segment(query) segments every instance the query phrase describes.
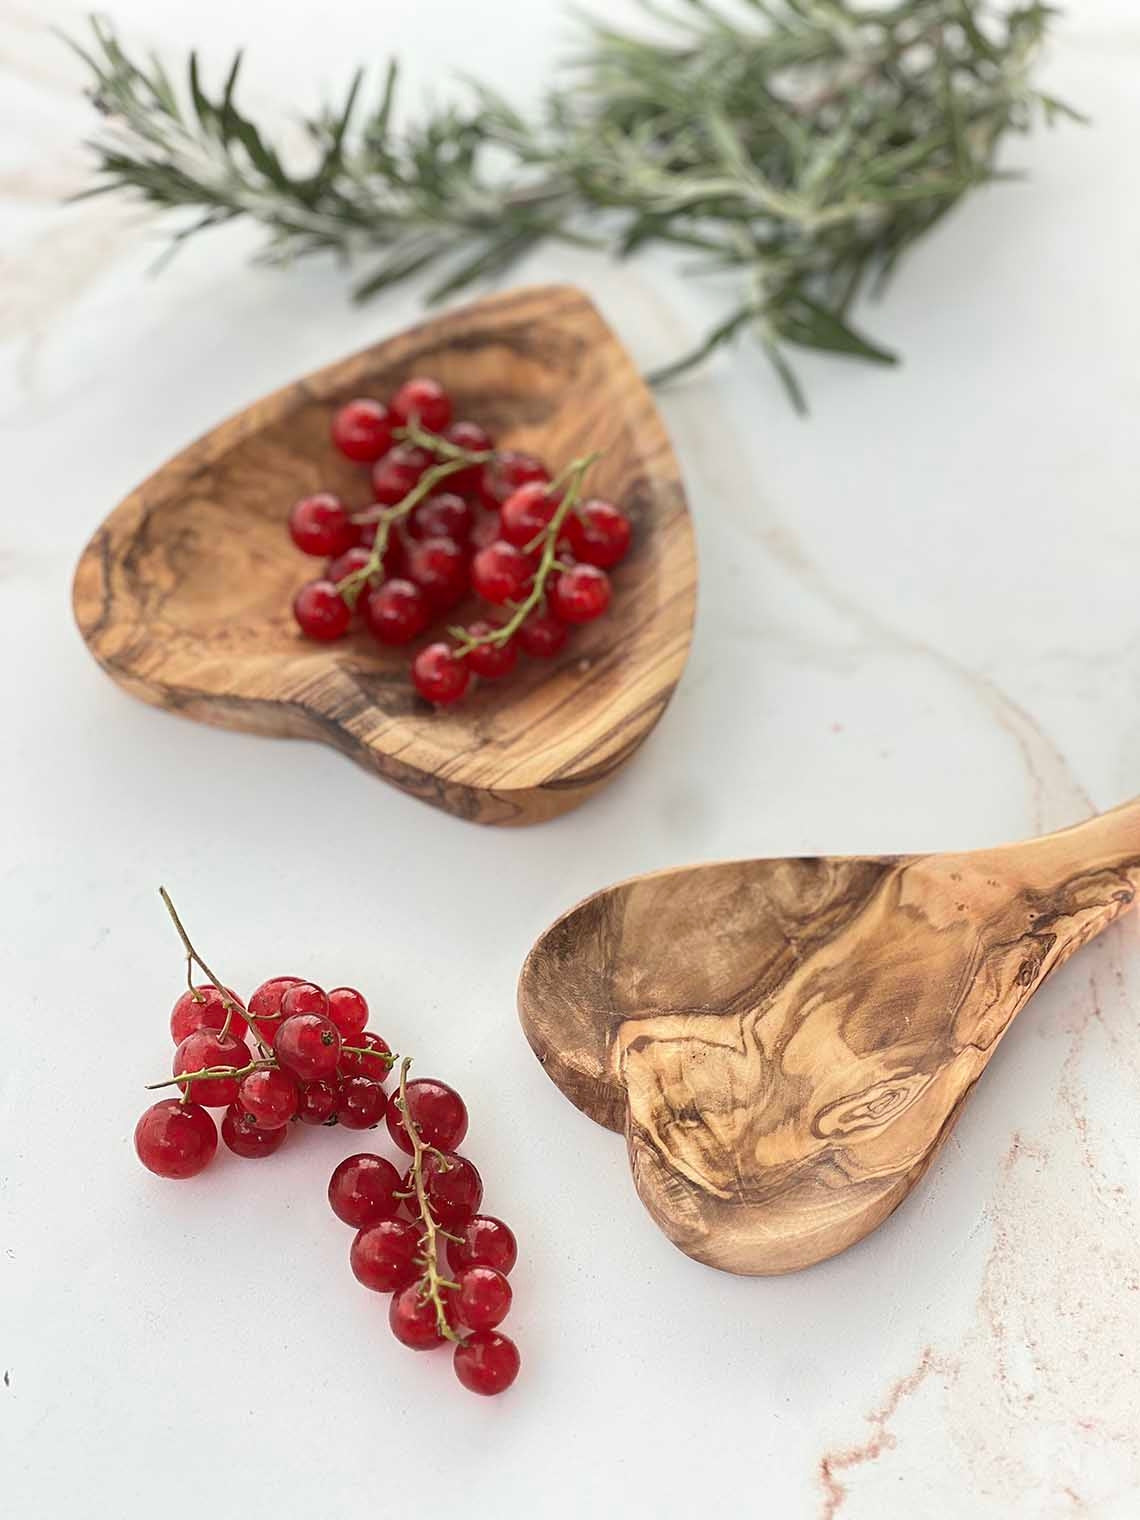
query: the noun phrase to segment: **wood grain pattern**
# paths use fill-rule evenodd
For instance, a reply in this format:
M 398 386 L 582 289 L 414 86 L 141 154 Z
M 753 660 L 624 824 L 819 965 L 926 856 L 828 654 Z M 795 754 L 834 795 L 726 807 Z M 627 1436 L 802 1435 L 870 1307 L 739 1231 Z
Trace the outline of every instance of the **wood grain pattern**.
M 668 702 L 687 657 L 695 605 L 696 555 L 677 465 L 652 399 L 623 348 L 583 293 L 568 287 L 543 287 L 491 298 L 438 318 L 298 382 L 248 408 L 170 461 L 112 512 L 83 555 L 74 583 L 74 609 L 81 632 L 101 666 L 125 689 L 149 702 L 222 727 L 325 740 L 407 792 L 465 818 L 496 824 L 530 823 L 564 812 L 608 780 L 642 743 Z M 356 506 L 369 503 L 365 474 L 335 455 L 327 437 L 334 408 L 355 394 L 387 395 L 414 372 L 434 374 L 452 392 L 458 412 L 488 425 L 501 445 L 537 451 L 557 465 L 591 448 L 606 448 L 588 487 L 621 502 L 635 521 L 634 551 L 614 575 L 615 601 L 608 617 L 579 631 L 557 661 L 529 662 L 507 683 L 484 685 L 454 709 L 436 712 L 415 695 L 407 675 L 408 651 L 383 651 L 363 632 L 330 647 L 302 639 L 289 614 L 292 595 L 313 568 L 289 543 L 284 521 L 294 498 L 330 485 Z
M 682 1250 L 704 1262 L 737 1273 L 762 1274 L 799 1269 L 845 1249 L 883 1221 L 924 1174 L 1009 1024 L 1052 970 L 1132 904 L 1140 879 L 1139 801 L 1086 824 L 1029 843 L 962 855 L 750 860 L 664 871 L 596 893 L 556 922 L 536 943 L 520 976 L 519 1005 L 526 1035 L 548 1074 L 575 1104 L 600 1123 L 625 1133 L 637 1192 L 659 1225 Z

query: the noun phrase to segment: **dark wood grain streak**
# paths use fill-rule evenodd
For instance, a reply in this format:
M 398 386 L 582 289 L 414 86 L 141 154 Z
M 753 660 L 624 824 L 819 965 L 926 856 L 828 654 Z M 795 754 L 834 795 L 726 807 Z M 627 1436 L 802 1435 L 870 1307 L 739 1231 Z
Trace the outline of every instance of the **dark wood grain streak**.
M 794 1270 L 842 1251 L 882 1222 L 924 1174 L 1013 1018 L 1057 966 L 1133 904 L 1140 881 L 1140 801 L 1073 829 L 1020 845 L 960 855 L 734 861 L 656 873 L 598 892 L 556 922 L 531 950 L 520 980 L 519 1007 L 527 1037 L 548 1074 L 575 1104 L 600 1123 L 625 1133 L 637 1192 L 661 1228 L 688 1255 L 730 1271 L 761 1274 Z
M 185 450 L 127 498 L 94 536 L 77 569 L 73 600 L 80 630 L 100 665 L 125 689 L 146 701 L 217 726 L 325 741 L 404 791 L 464 818 L 495 824 L 530 823 L 564 812 L 604 784 L 638 750 L 670 699 L 687 657 L 695 605 L 695 550 L 677 465 L 653 401 L 625 351 L 585 296 L 570 287 L 545 287 L 497 296 L 424 324 L 266 397 Z M 502 445 L 534 450 L 557 464 L 595 447 L 606 449 L 589 489 L 621 501 L 635 521 L 634 551 L 616 573 L 611 615 L 579 632 L 556 661 L 526 663 L 508 683 L 480 687 L 458 708 L 437 713 L 416 697 L 407 675 L 408 651 L 383 651 L 362 633 L 332 647 L 306 643 L 291 624 L 291 595 L 314 567 L 289 544 L 284 521 L 294 498 L 328 486 L 362 507 L 370 498 L 364 474 L 334 455 L 327 436 L 334 407 L 355 394 L 385 395 L 413 372 L 435 373 L 454 395 L 457 411 L 489 425 Z

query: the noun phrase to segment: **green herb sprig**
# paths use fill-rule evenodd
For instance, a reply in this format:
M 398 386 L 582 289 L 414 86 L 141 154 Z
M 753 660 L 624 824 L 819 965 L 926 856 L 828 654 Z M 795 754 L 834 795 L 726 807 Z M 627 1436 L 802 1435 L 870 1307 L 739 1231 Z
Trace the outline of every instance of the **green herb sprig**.
M 496 92 L 468 83 L 459 100 L 398 131 L 394 121 L 398 65 L 391 61 L 378 104 L 364 108 L 362 71 L 356 74 L 342 103 L 305 122 L 313 162 L 295 166 L 236 102 L 240 53 L 219 92 L 208 93 L 193 53 L 180 90 L 156 58 L 133 58 L 107 22 L 93 20 L 93 44 L 77 48 L 92 70 L 91 96 L 106 120 L 92 142 L 98 182 L 87 194 L 132 190 L 157 207 L 198 213 L 174 232 L 174 243 L 236 218 L 252 218 L 266 229 L 264 259 L 275 264 L 318 251 L 374 260 L 354 291 L 362 299 L 427 270 L 434 275 L 427 298 L 436 301 L 503 272 L 546 239 L 607 248 L 623 257 L 654 244 L 694 252 L 697 272 L 737 273 L 741 296 L 698 347 L 657 372 L 656 380 L 678 375 L 745 331 L 757 338 L 798 408 L 805 402 L 786 352 L 793 345 L 893 364 L 896 356 L 855 328 L 850 311 L 865 289 L 881 286 L 906 251 L 978 184 L 1009 177 L 995 162 L 1004 135 L 1074 111 L 1032 87 L 1031 76 L 1053 9 L 1044 3 L 985 4 L 980 0 L 735 0 L 643 0 L 652 36 L 586 21 L 584 41 L 535 116 L 526 119 Z

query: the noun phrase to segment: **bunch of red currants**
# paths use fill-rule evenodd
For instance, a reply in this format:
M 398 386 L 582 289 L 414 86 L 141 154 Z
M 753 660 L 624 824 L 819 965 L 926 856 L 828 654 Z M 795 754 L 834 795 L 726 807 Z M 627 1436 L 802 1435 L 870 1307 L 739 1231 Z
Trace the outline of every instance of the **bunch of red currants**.
M 301 586 L 294 601 L 294 616 L 302 631 L 315 640 L 335 640 L 348 633 L 355 611 L 381 645 L 410 645 L 475 593 L 488 611 L 420 648 L 411 662 L 412 683 L 424 698 L 441 706 L 461 699 L 474 676 L 493 681 L 512 673 L 521 653 L 548 659 L 562 651 L 573 627 L 604 615 L 613 597 L 608 572 L 626 556 L 633 536 L 629 518 L 617 506 L 600 498 L 583 499 L 583 482 L 595 456 L 575 460 L 554 479 L 540 458 L 515 450 L 497 450 L 485 429 L 473 421 L 452 421 L 452 401 L 437 381 L 419 376 L 402 384 L 388 404 L 365 398 L 349 401 L 332 418 L 332 440 L 343 455 L 369 469 L 373 504 L 355 511 L 330 491 L 304 497 L 292 507 L 288 531 L 303 552 L 327 560 L 324 575 Z
M 135 1148 L 143 1165 L 160 1177 L 182 1179 L 200 1174 L 217 1153 L 218 1131 L 209 1109 L 222 1107 L 221 1137 L 239 1157 L 260 1158 L 279 1150 L 295 1122 L 369 1130 L 385 1120 L 392 1140 L 412 1161 L 402 1176 L 389 1159 L 367 1153 L 349 1157 L 336 1168 L 328 1188 L 333 1212 L 357 1231 L 349 1257 L 352 1271 L 366 1287 L 393 1294 L 388 1321 L 397 1339 L 416 1350 L 454 1344 L 454 1369 L 462 1385 L 479 1394 L 498 1394 L 512 1384 L 520 1367 L 517 1347 L 497 1330 L 513 1298 L 507 1277 L 516 1259 L 515 1236 L 502 1221 L 478 1213 L 484 1187 L 476 1167 L 456 1150 L 469 1126 L 466 1106 L 457 1091 L 434 1079 L 408 1080 L 409 1058 L 401 1062 L 398 1089 L 390 1095 L 384 1084 L 396 1059 L 384 1038 L 367 1030 L 368 1005 L 354 988 L 323 989 L 298 977 L 280 976 L 263 983 L 244 1004 L 217 980 L 191 945 L 166 893 L 162 893 L 192 965 L 198 965 L 212 980 L 185 990 L 174 1005 L 169 1026 L 176 1045 L 172 1078 L 153 1086 L 178 1085 L 183 1096 L 158 1101 L 141 1116 L 135 1130 Z

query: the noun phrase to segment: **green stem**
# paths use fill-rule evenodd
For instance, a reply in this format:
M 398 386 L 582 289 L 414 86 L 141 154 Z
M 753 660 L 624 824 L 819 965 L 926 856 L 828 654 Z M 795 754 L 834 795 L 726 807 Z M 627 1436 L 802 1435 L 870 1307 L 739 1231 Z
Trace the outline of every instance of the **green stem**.
M 236 1012 L 242 1017 L 257 1039 L 258 1048 L 264 1053 L 267 1048 L 260 1039 L 255 1021 L 245 1008 L 222 983 L 193 946 L 165 887 L 160 886 L 159 893 L 183 945 L 187 959 L 187 965 L 196 964 L 220 994 L 227 1016 L 220 1034 L 228 1035 L 231 1015 Z
M 172 1085 L 190 1084 L 196 1081 L 206 1079 L 241 1078 L 257 1070 L 274 1068 L 277 1063 L 269 1058 L 259 1058 L 242 1067 L 224 1066 L 224 1065 L 201 1068 L 193 1072 L 182 1073 L 162 1081 L 147 1085 L 146 1090 L 157 1090 Z M 186 1093 L 188 1088 L 183 1088 Z
M 427 1194 L 423 1173 L 423 1157 L 435 1148 L 425 1145 L 410 1114 L 407 1102 L 407 1073 L 412 1061 L 406 1056 L 401 1063 L 398 1101 L 406 1132 L 413 1148 L 412 1170 L 417 1207 L 424 1230 L 422 1260 L 424 1267 L 422 1290 L 425 1300 L 431 1302 L 435 1309 L 438 1330 L 443 1338 L 459 1343 L 460 1337 L 448 1322 L 441 1290 L 454 1284 L 440 1273 L 438 1262 L 438 1237 L 446 1233 L 435 1219 Z M 447 1164 L 439 1151 L 442 1166 Z

